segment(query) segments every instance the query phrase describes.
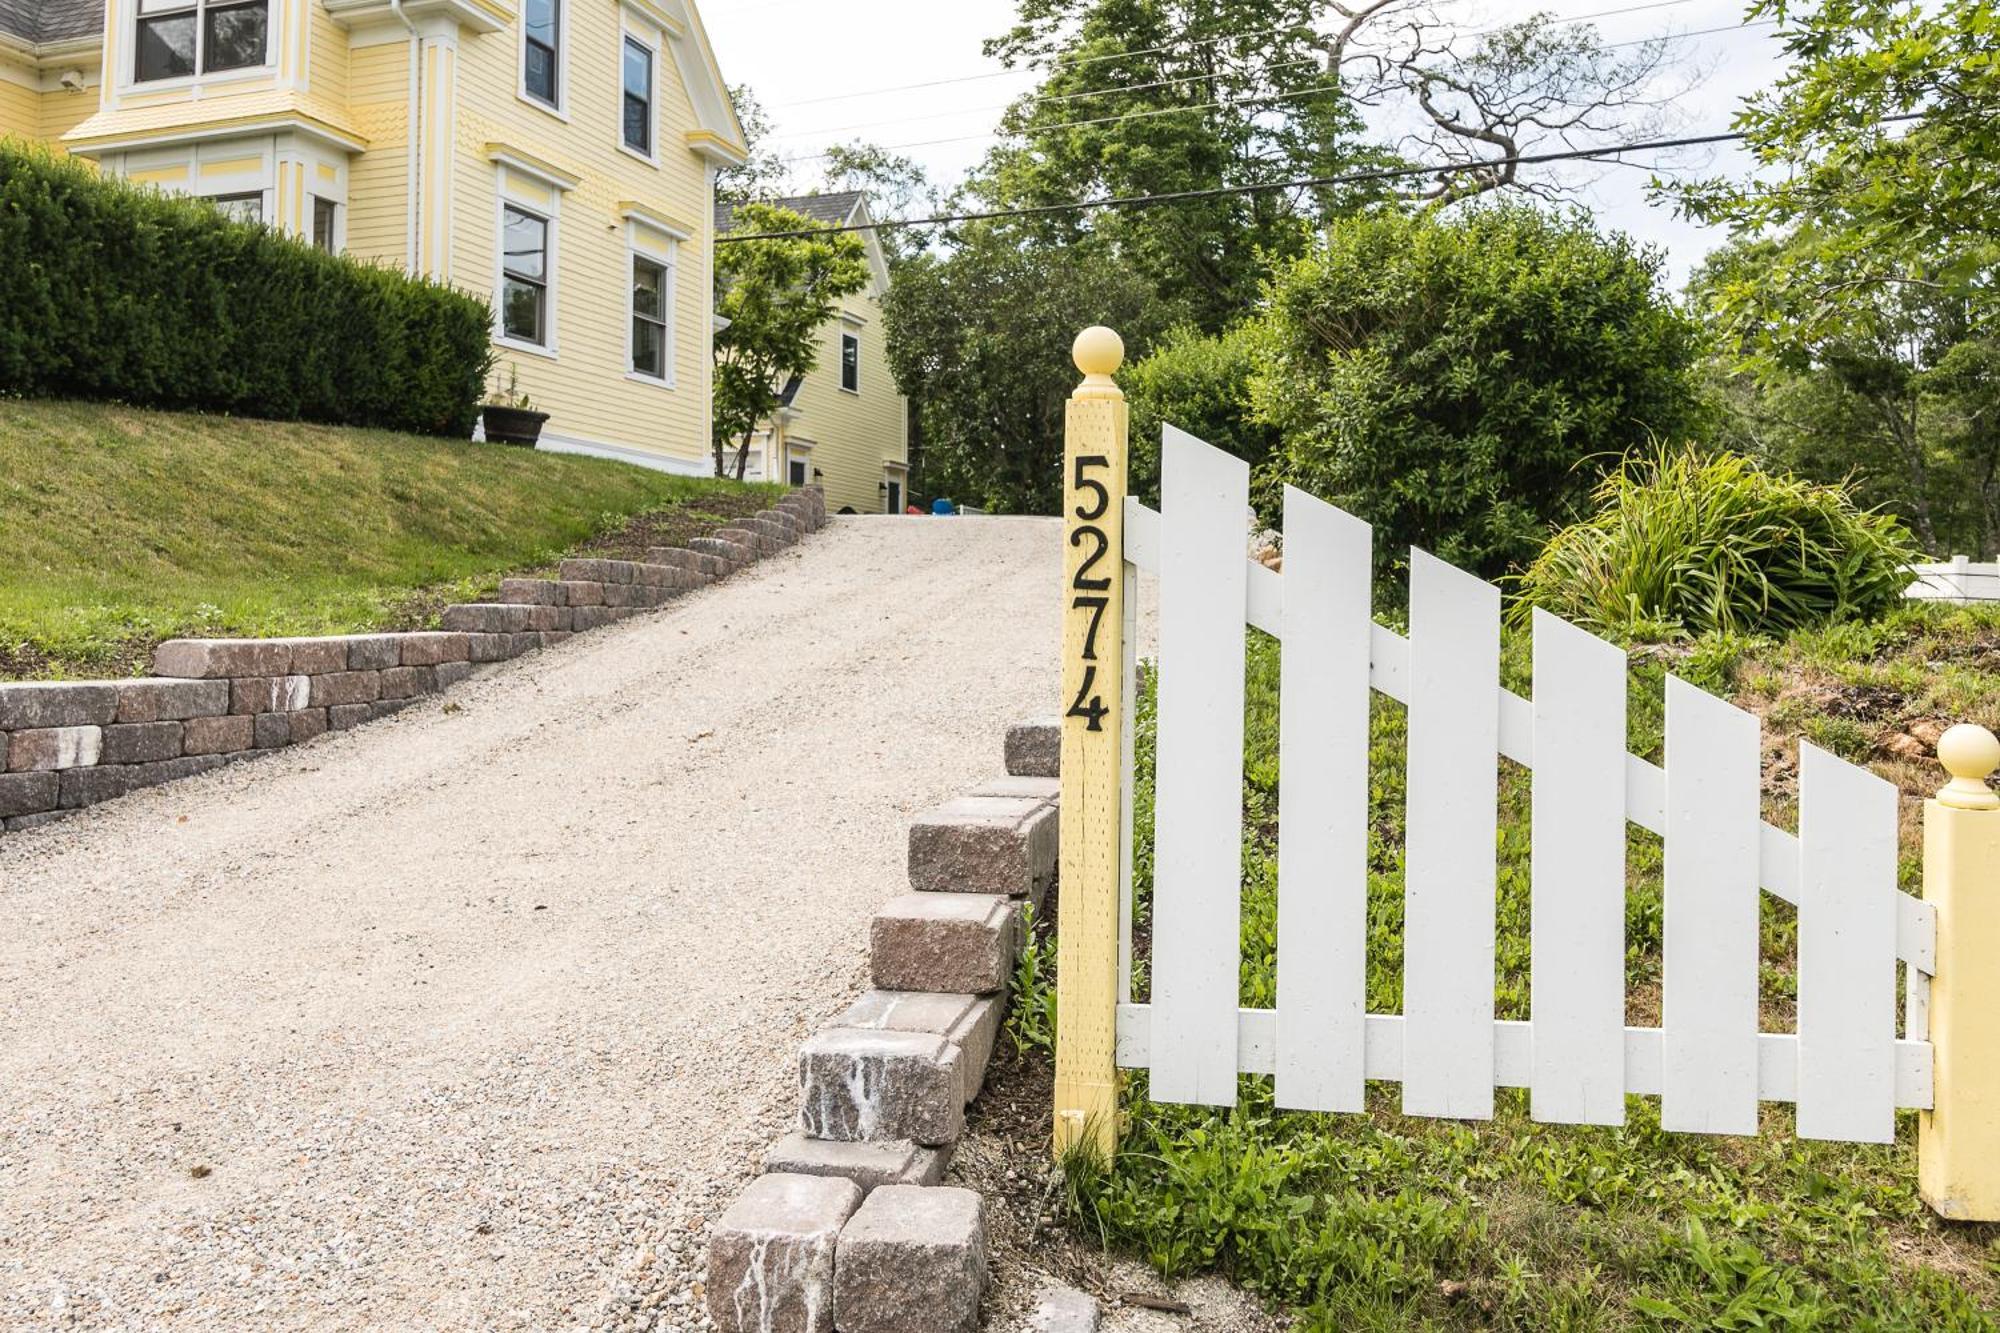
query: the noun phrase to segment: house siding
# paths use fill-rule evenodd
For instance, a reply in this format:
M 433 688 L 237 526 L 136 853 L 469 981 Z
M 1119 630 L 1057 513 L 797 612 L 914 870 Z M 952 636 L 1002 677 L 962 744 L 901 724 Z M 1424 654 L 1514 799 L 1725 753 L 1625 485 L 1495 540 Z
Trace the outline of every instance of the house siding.
M 348 62 L 349 111 L 354 125 L 369 140 L 368 150 L 350 159 L 346 242 L 349 255 L 401 267 L 409 264 L 409 99 L 411 83 L 411 41 L 402 40 L 352 49 Z
M 861 320 L 857 325 L 836 317 L 823 329 L 819 362 L 795 398 L 796 415 L 785 430 L 789 441 L 811 441 L 813 466 L 821 471 L 830 510 L 850 507 L 863 514 L 884 511 L 884 464 L 907 462 L 907 401 L 897 390 L 888 362 L 880 305 L 872 295 L 850 297 L 841 308 Z M 854 332 L 860 336 L 860 377 L 858 394 L 841 389 L 841 334 Z M 785 477 L 782 460 L 773 475 L 777 480 Z

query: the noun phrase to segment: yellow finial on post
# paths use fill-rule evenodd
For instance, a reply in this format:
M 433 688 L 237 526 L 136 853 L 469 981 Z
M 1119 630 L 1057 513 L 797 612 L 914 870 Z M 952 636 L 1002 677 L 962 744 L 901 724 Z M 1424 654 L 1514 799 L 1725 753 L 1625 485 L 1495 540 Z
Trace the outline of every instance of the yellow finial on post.
M 1123 823 L 1124 613 L 1123 509 L 1127 482 L 1128 413 L 1122 392 L 1111 378 L 1123 361 L 1123 342 L 1113 330 L 1099 326 L 1080 332 L 1072 348 L 1075 364 L 1085 377 L 1068 402 L 1061 504 L 1065 530 L 1060 837 L 1061 846 L 1054 1138 L 1058 1154 L 1080 1147 L 1108 1160 L 1117 1143 L 1116 1031 Z
M 1953 778 L 1924 809 L 1923 898 L 1935 908 L 1937 927 L 1935 971 L 1930 984 L 1929 1031 L 1933 1061 L 1932 1109 L 1919 1116 L 1919 1184 L 1922 1198 L 1943 1217 L 1971 1221 L 2000 1221 L 2000 969 L 1992 964 L 2000 949 L 2000 800 L 1985 781 L 2000 765 L 2000 740 L 1984 727 L 1962 724 L 1949 729 L 1938 742 L 1938 758 Z

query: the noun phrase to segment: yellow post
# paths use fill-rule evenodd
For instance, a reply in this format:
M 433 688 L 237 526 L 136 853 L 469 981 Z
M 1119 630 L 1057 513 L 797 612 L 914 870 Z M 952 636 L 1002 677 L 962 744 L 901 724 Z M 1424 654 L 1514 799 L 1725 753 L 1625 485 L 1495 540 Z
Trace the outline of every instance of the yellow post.
M 1117 1085 L 1115 1067 L 1122 779 L 1120 774 L 1123 666 L 1123 513 L 1127 476 L 1128 414 L 1123 394 L 1111 377 L 1123 361 L 1123 341 L 1110 329 L 1092 326 L 1075 339 L 1072 359 L 1085 378 L 1067 403 L 1063 493 L 1065 552 L 1060 825 L 1061 847 L 1054 1145 L 1059 1154 L 1082 1143 L 1108 1160 L 1117 1143 Z
M 1933 1062 L 1933 1108 L 1919 1118 L 1919 1180 L 1921 1197 L 1942 1217 L 1967 1221 L 2000 1221 L 2000 964 L 2000 799 L 1986 786 L 1986 778 L 2000 767 L 2000 741 L 1982 726 L 1956 725 L 1938 742 L 1938 758 L 1954 778 L 1924 809 L 1924 899 L 1937 909 L 1937 948 L 1929 1014 Z

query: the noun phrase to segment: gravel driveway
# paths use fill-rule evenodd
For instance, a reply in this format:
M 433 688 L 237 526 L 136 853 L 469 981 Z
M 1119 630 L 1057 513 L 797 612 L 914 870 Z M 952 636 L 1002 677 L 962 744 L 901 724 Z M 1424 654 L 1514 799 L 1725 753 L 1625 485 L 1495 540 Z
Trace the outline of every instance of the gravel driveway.
M 702 1221 L 726 1203 L 792 1114 L 795 1046 L 863 983 L 867 919 L 904 884 L 904 829 L 912 813 L 999 771 L 1002 725 L 1054 708 L 1060 541 L 1052 520 L 841 519 L 797 549 L 670 607 L 508 665 L 394 718 L 0 840 L 0 1327 L 276 1329 L 705 1328 L 696 1297 Z

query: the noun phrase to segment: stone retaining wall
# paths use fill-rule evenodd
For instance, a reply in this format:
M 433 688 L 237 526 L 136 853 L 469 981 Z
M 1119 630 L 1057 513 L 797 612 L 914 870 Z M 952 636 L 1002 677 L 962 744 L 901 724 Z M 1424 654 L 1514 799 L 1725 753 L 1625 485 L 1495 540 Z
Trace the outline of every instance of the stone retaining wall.
M 109 681 L 0 683 L 0 830 L 26 828 L 134 790 L 207 771 L 231 760 L 300 743 L 386 715 L 464 679 L 483 664 L 500 662 L 663 605 L 793 543 L 825 523 L 824 494 L 812 487 L 790 493 L 768 511 L 684 548 L 653 548 L 644 561 L 576 559 L 562 561 L 556 580 L 506 578 L 494 603 L 452 605 L 444 610 L 441 631 L 275 639 L 172 640 L 157 647 L 152 677 Z

